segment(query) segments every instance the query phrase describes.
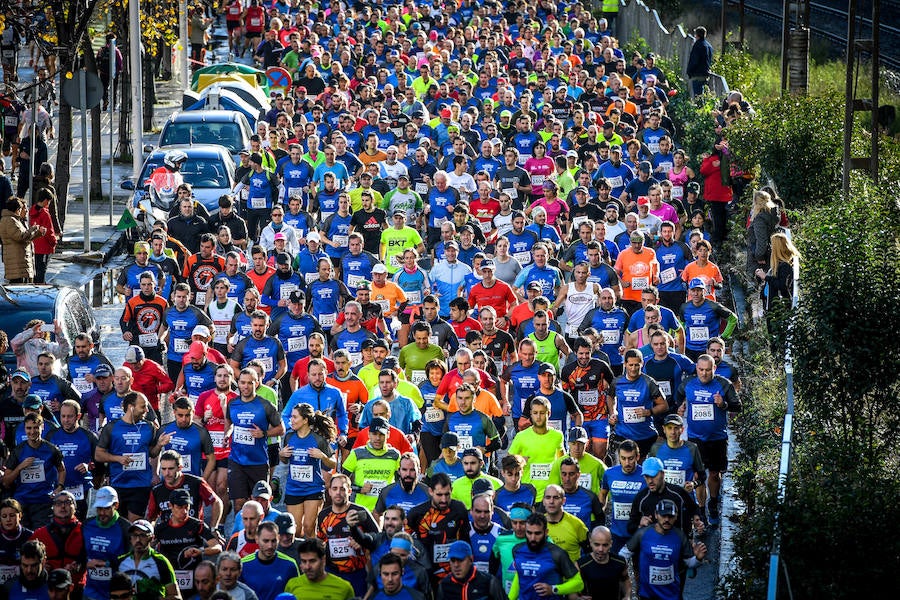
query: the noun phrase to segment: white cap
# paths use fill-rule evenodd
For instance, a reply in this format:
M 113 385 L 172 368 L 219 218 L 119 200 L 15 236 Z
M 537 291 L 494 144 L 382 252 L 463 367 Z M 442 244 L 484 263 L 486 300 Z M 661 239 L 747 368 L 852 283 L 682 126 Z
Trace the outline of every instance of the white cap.
M 388 272 L 386 267 L 384 264 L 378 263 L 378 264 L 374 265 L 372 269 L 372 273 L 375 274 L 386 273 Z
M 319 234 L 314 231 L 310 231 L 306 236 L 307 243 L 313 241 L 319 243 L 321 242 L 321 238 Z
M 209 328 L 204 325 L 197 325 L 193 330 L 191 335 L 194 336 L 199 335 L 205 338 L 210 337 L 210 332 Z

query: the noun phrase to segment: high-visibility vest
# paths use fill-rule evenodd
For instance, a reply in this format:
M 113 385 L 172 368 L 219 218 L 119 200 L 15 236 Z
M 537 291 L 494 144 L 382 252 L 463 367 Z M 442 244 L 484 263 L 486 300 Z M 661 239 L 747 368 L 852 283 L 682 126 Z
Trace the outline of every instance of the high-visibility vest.
M 614 13 L 619 11 L 619 0 L 602 0 L 602 13 Z

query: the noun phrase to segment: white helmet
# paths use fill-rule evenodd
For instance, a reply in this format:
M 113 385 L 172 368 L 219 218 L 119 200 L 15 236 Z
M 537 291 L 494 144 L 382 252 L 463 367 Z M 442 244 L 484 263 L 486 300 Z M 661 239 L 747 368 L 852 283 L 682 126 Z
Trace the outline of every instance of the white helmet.
M 173 170 L 178 170 L 181 166 L 188 158 L 187 154 L 180 150 L 174 150 L 166 153 L 164 159 L 164 164 Z

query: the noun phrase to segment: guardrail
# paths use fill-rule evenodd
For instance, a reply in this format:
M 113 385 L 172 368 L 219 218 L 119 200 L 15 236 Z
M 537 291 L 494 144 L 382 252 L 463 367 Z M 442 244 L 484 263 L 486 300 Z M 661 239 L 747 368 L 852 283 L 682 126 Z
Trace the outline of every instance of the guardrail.
M 621 3 L 616 26 L 620 45 L 626 43 L 634 32 L 638 32 L 646 41 L 653 52 L 668 58 L 677 57 L 681 68 L 680 75 L 688 82 L 686 71 L 691 49 L 695 41 L 693 36 L 688 34 L 681 25 L 676 26 L 671 32 L 664 26 L 656 10 L 651 9 L 641 0 L 631 0 L 626 4 L 624 0 L 620 0 Z M 708 81 L 709 88 L 719 98 L 731 91 L 724 77 L 712 73 Z M 689 85 L 686 93 L 692 93 Z
M 785 347 L 786 410 L 782 432 L 781 454 L 779 464 L 779 472 L 777 494 L 779 505 L 784 502 L 786 491 L 786 485 L 790 470 L 794 413 L 794 394 L 791 344 L 793 317 L 789 322 Z M 778 575 L 780 563 L 780 550 L 781 538 L 780 513 L 776 512 L 774 520 L 772 549 L 770 553 L 767 600 L 776 600 L 778 587 Z M 800 277 L 799 262 L 795 260 L 793 265 L 794 273 L 791 309 L 793 315 L 797 308 L 799 300 L 799 283 Z M 791 238 L 791 233 L 789 229 L 786 234 Z

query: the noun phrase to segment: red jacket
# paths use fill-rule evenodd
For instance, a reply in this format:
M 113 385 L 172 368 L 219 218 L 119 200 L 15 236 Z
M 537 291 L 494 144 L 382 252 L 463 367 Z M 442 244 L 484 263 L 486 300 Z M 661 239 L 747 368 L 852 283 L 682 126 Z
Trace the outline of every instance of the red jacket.
M 77 585 L 84 585 L 86 581 L 86 556 L 81 523 L 75 519 L 68 535 L 64 536 L 59 522 L 54 517 L 49 524 L 36 530 L 32 536 L 33 540 L 40 540 L 46 547 L 47 556 L 46 567 L 48 571 L 65 567 L 74 562 L 80 565 L 79 570 L 71 572 L 73 582 Z
M 38 204 L 31 207 L 29 216 L 31 224 L 43 226 L 47 229 L 47 233 L 42 236 L 35 239 L 33 243 L 35 254 L 54 254 L 58 240 L 48 208 L 41 208 Z
M 154 361 L 146 358 L 139 370 L 132 364 L 127 365 L 132 369 L 133 375 L 132 390 L 142 392 L 147 398 L 154 410 L 159 411 L 159 394 L 171 392 L 174 390 L 174 383 L 169 377 L 166 370 L 160 365 Z
M 722 159 L 716 155 L 711 155 L 702 161 L 700 171 L 704 178 L 704 186 L 703 197 L 706 201 L 721 202 L 728 202 L 732 200 L 733 195 L 732 188 L 722 184 L 720 165 L 713 163 L 717 163 Z

